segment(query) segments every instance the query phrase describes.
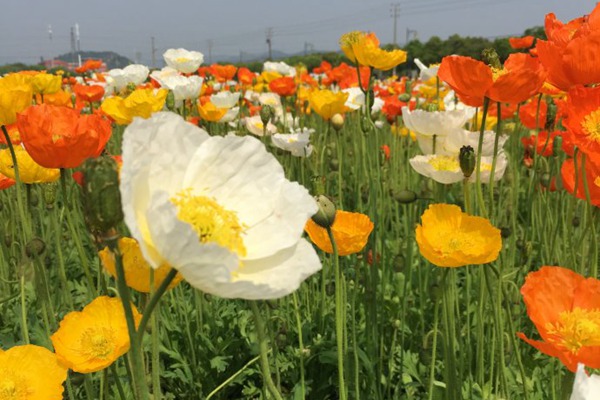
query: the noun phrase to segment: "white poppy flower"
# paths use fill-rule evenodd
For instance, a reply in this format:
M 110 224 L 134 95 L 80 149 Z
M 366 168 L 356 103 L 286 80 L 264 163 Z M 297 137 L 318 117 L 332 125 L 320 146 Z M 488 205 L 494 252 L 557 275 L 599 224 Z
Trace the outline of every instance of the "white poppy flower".
M 129 84 L 138 85 L 146 81 L 149 73 L 148 67 L 138 64 L 133 64 L 121 69 L 113 69 L 107 72 L 112 79 L 111 85 L 118 91 L 124 88 Z
M 189 51 L 182 48 L 177 49 L 168 49 L 163 55 L 164 60 L 168 66 L 174 68 L 180 72 L 185 73 L 190 73 L 195 72 L 204 61 L 204 57 L 202 53 L 195 51 Z
M 267 299 L 282 297 L 296 290 L 302 281 L 322 267 L 313 247 L 302 236 L 305 223 L 317 210 L 316 202 L 304 187 L 286 179 L 282 167 L 257 139 L 247 136 L 212 136 L 173 113 L 160 112 L 147 119 L 136 118 L 126 129 L 123 142 L 123 164 L 120 177 L 120 186 L 125 221 L 132 235 L 139 243 L 144 257 L 155 269 L 164 262 L 177 269 L 191 285 L 208 293 L 228 298 Z
M 464 175 L 460 167 L 458 156 L 436 154 L 418 155 L 408 161 L 415 171 L 440 183 L 446 184 L 450 184 L 462 181 L 464 179 Z M 482 157 L 480 171 L 480 179 L 482 183 L 489 183 L 492 167 L 493 157 Z M 497 156 L 494 179 L 496 181 L 502 178 L 505 172 L 508 162 L 507 158 L 504 152 L 500 152 Z M 476 182 L 476 172 L 474 172 L 469 179 L 470 182 Z
M 266 61 L 263 65 L 263 71 L 268 72 L 276 72 L 284 76 L 296 77 L 296 69 L 283 62 L 276 62 Z
M 168 75 L 161 78 L 161 86 L 172 91 L 176 102 L 180 104 L 183 100 L 196 99 L 199 97 L 203 82 L 203 78 L 196 75 L 189 76 L 177 75 Z
M 239 107 L 235 107 L 228 109 L 226 113 L 218 122 L 223 123 L 229 123 L 233 121 L 238 117 L 239 111 Z
M 275 134 L 271 136 L 273 145 L 283 150 L 288 151 L 294 156 L 299 157 L 306 157 L 310 156 L 313 150 L 313 146 L 310 143 L 310 135 L 314 133 L 314 129 L 305 129 L 307 128 L 288 134 Z
M 225 108 L 230 109 L 236 106 L 238 103 L 241 93 L 237 92 L 222 91 L 217 93 L 210 96 L 210 100 L 216 107 L 221 108 Z
M 585 369 L 583 364 L 579 363 L 570 400 L 596 400 L 600 399 L 600 376 L 596 375 L 587 376 Z
M 343 89 L 342 92 L 349 94 L 345 104 L 346 107 L 352 110 L 357 110 L 361 108 L 365 105 L 365 96 L 363 92 L 360 88 L 356 87 L 350 87 L 352 88 Z
M 463 110 L 467 112 L 469 119 L 475 115 L 476 109 L 475 107 L 468 106 L 458 100 L 453 90 L 450 90 L 443 99 L 445 111 L 459 110 Z
M 428 67 L 424 64 L 417 58 L 415 58 L 414 61 L 417 66 L 420 70 L 419 79 L 423 81 L 427 81 L 432 78 L 436 76 L 439 69 L 439 64 L 435 65 L 432 65 Z
M 168 66 L 167 66 L 159 70 L 155 70 L 150 73 L 150 77 L 160 84 L 162 87 L 163 85 L 163 81 L 169 77 L 175 76 L 179 76 L 181 74 L 176 69 Z
M 244 120 L 245 125 L 249 132 L 254 135 L 257 136 L 271 135 L 277 133 L 277 127 L 270 122 L 270 120 L 267 124 L 266 131 L 265 133 L 264 125 L 259 114 L 251 117 L 246 117 Z
M 435 111 L 431 112 L 423 110 L 411 110 L 407 107 L 402 107 L 402 115 L 405 126 L 416 133 L 432 136 L 434 135 L 441 136 L 446 136 L 450 131 L 463 126 L 469 118 L 467 112 L 463 110 L 443 111 Z
M 478 132 L 466 130 L 461 128 L 457 128 L 449 133 L 445 139 L 440 149 L 443 154 L 458 154 L 462 146 L 470 146 L 477 152 L 480 133 Z M 494 144 L 496 133 L 490 130 L 486 130 L 484 133 L 482 152 L 482 156 L 493 156 Z M 501 150 L 508 139 L 508 135 L 501 135 L 498 140 L 498 150 Z

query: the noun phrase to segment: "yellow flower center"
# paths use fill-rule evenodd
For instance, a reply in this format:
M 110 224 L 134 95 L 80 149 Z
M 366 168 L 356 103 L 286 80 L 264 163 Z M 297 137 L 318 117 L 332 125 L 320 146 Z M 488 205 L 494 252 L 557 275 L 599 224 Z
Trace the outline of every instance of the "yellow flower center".
M 90 358 L 105 359 L 113 353 L 114 349 L 114 333 L 111 329 L 105 328 L 89 328 L 81 336 L 81 346 L 84 351 Z
M 351 47 L 352 45 L 357 43 L 364 35 L 364 33 L 360 31 L 353 31 L 342 35 L 339 41 L 340 46 L 345 47 Z
M 186 189 L 170 200 L 180 209 L 178 215 L 179 219 L 190 224 L 199 237 L 201 243 L 213 242 L 230 250 L 242 257 L 246 255 L 246 250 L 243 240 L 243 235 L 246 227 L 239 220 L 235 211 L 227 210 L 217 203 L 214 198 L 210 198 L 205 196 L 193 196 L 190 189 Z
M 3 374 L 3 378 L 0 382 L 0 400 L 16 400 L 27 399 L 29 395 L 26 382 L 22 377 L 16 376 L 8 371 L 3 371 L 9 374 L 7 376 Z
M 460 169 L 459 163 L 457 158 L 448 156 L 437 156 L 429 160 L 429 164 L 437 171 L 455 171 Z
M 594 184 L 598 187 L 600 187 L 600 176 L 597 176 L 594 181 Z
M 575 355 L 583 346 L 600 346 L 600 309 L 591 310 L 576 308 L 572 311 L 562 312 L 559 317 L 559 320 L 554 324 L 548 323 L 546 328 L 551 336 L 550 340 L 556 344 L 565 348 Z
M 180 57 L 175 59 L 175 61 L 178 63 L 185 63 L 191 60 L 188 59 L 190 58 L 184 57 Z
M 495 82 L 499 77 L 507 73 L 508 71 L 502 68 L 491 68 L 493 81 Z
M 590 139 L 595 141 L 600 142 L 600 109 L 597 109 L 589 114 L 584 118 L 582 122 L 582 126 L 587 135 Z

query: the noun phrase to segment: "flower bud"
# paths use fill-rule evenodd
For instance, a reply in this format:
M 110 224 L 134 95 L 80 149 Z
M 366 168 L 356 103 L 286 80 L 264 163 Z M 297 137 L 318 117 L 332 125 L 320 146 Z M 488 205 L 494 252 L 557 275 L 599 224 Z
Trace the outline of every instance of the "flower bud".
M 273 108 L 269 105 L 265 105 L 261 108 L 260 112 L 260 116 L 262 123 L 266 126 L 270 120 L 274 117 L 275 113 Z
M 495 49 L 491 48 L 487 48 L 482 51 L 482 58 L 484 62 L 488 64 L 491 68 L 498 69 L 502 69 L 502 65 L 500 61 L 499 57 Z
M 330 199 L 323 195 L 316 196 L 316 201 L 319 209 L 316 214 L 312 216 L 312 220 L 318 225 L 324 228 L 329 228 L 334 222 L 336 214 L 336 207 Z
M 425 111 L 432 112 L 439 111 L 439 104 L 433 103 L 429 103 L 425 105 L 424 108 Z
M 344 118 L 342 114 L 337 113 L 333 115 L 331 119 L 331 123 L 333 127 L 336 131 L 340 131 L 343 128 L 344 124 Z
M 165 104 L 168 110 L 170 111 L 174 111 L 175 109 L 175 99 L 174 94 L 172 90 L 169 90 L 166 97 Z
M 118 172 L 118 168 L 114 159 L 108 156 L 99 156 L 101 157 L 86 160 L 82 167 L 84 178 L 83 189 L 82 193 L 83 197 L 83 205 L 86 221 L 91 229 L 103 233 L 108 231 L 122 221 L 123 217 L 123 212 L 121 206 L 121 198 L 119 189 Z
M 475 168 L 476 164 L 476 159 L 475 155 L 474 150 L 471 146 L 462 146 L 459 153 L 459 164 L 465 178 L 469 178 L 472 174 Z
M 331 171 L 338 171 L 339 169 L 339 163 L 338 159 L 334 159 L 336 158 L 329 160 L 329 166 Z
M 404 93 L 398 96 L 399 101 L 404 102 L 409 102 L 411 98 L 411 97 L 410 93 Z
M 561 135 L 558 135 L 554 137 L 553 144 L 553 155 L 558 156 L 560 153 L 561 155 L 562 149 L 563 139 Z
M 43 198 L 47 209 L 52 209 L 56 200 L 57 184 L 53 182 L 54 183 L 48 183 L 43 186 Z
M 28 242 L 25 247 L 25 251 L 26 255 L 30 258 L 33 258 L 41 255 L 44 251 L 46 247 L 46 245 L 44 241 L 40 238 L 39 237 L 35 237 Z
M 398 202 L 402 204 L 409 204 L 417 200 L 417 194 L 414 192 L 410 190 L 401 190 L 397 192 L 395 190 L 392 194 L 393 198 Z

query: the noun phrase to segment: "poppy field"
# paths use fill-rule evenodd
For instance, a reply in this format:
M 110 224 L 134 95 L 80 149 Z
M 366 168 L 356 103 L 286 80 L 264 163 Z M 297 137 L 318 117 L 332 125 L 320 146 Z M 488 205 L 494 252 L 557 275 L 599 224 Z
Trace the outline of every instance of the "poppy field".
M 338 40 L 347 61 L 335 66 L 324 60 L 317 69 L 266 60 L 260 72 L 232 65 L 205 65 L 202 52 L 171 48 L 163 54 L 166 67 L 153 70 L 138 64 L 102 72 L 102 60 L 87 60 L 73 72 L 20 71 L 0 79 L 0 400 L 107 399 L 259 399 L 600 400 L 600 86 L 600 5 L 586 15 L 565 23 L 549 13 L 545 18 L 545 38 L 510 38 L 514 52 L 502 60 L 494 49 L 486 49 L 479 59 L 454 54 L 431 66 L 414 59 L 419 70 L 409 76 L 395 73 L 412 56 L 401 49 L 384 50 L 374 33 L 353 31 Z

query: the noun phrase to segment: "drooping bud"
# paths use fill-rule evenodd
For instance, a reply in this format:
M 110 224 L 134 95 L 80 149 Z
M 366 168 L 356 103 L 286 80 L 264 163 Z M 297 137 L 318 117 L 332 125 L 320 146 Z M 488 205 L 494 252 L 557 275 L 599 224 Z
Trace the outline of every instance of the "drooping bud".
M 269 105 L 265 105 L 261 108 L 260 112 L 260 116 L 262 123 L 266 126 L 270 120 L 274 117 L 275 113 L 273 108 Z
M 495 49 L 491 48 L 487 48 L 482 51 L 482 57 L 483 61 L 489 65 L 491 67 L 497 69 L 502 69 L 502 65 L 499 58 L 498 54 Z
M 462 146 L 459 153 L 459 164 L 465 178 L 469 178 L 472 174 L 475 168 L 476 164 L 476 159 L 475 155 L 474 150 L 471 146 Z
M 175 109 L 175 99 L 174 94 L 172 90 L 169 90 L 166 97 L 165 104 L 168 110 L 170 111 L 174 111 Z
M 38 237 L 35 237 L 29 241 L 26 245 L 25 247 L 25 251 L 26 255 L 30 258 L 34 258 L 41 255 L 44 251 L 46 247 L 45 243 L 42 239 Z
M 46 208 L 51 209 L 53 208 L 56 200 L 57 184 L 54 182 L 50 183 L 48 183 L 43 186 L 43 197 Z
M 395 190 L 392 195 L 394 199 L 398 202 L 402 204 L 409 204 L 417 200 L 417 194 L 414 192 L 410 190 L 401 190 L 397 192 Z
M 312 220 L 318 225 L 324 228 L 330 227 L 334 222 L 336 214 L 336 207 L 330 199 L 323 195 L 316 196 L 316 201 L 319 209 L 316 214 L 312 216 Z
M 398 96 L 399 101 L 404 102 L 409 102 L 411 98 L 411 97 L 410 93 L 404 93 Z
M 85 217 L 89 227 L 94 231 L 105 233 L 122 221 L 123 217 L 123 212 L 121 206 L 121 198 L 119 189 L 118 170 L 118 166 L 114 159 L 108 156 L 102 156 L 86 160 L 82 167 L 84 178 L 83 189 L 82 193 L 83 197 L 83 205 Z
M 557 107 L 553 99 L 549 96 L 547 96 L 546 99 L 547 106 L 546 119 L 544 125 L 544 129 L 548 131 L 550 131 L 554 130 L 555 123 L 556 119 Z
M 336 131 L 340 131 L 343 128 L 344 124 L 344 118 L 342 114 L 337 113 L 333 115 L 331 119 L 331 123 L 333 127 Z

